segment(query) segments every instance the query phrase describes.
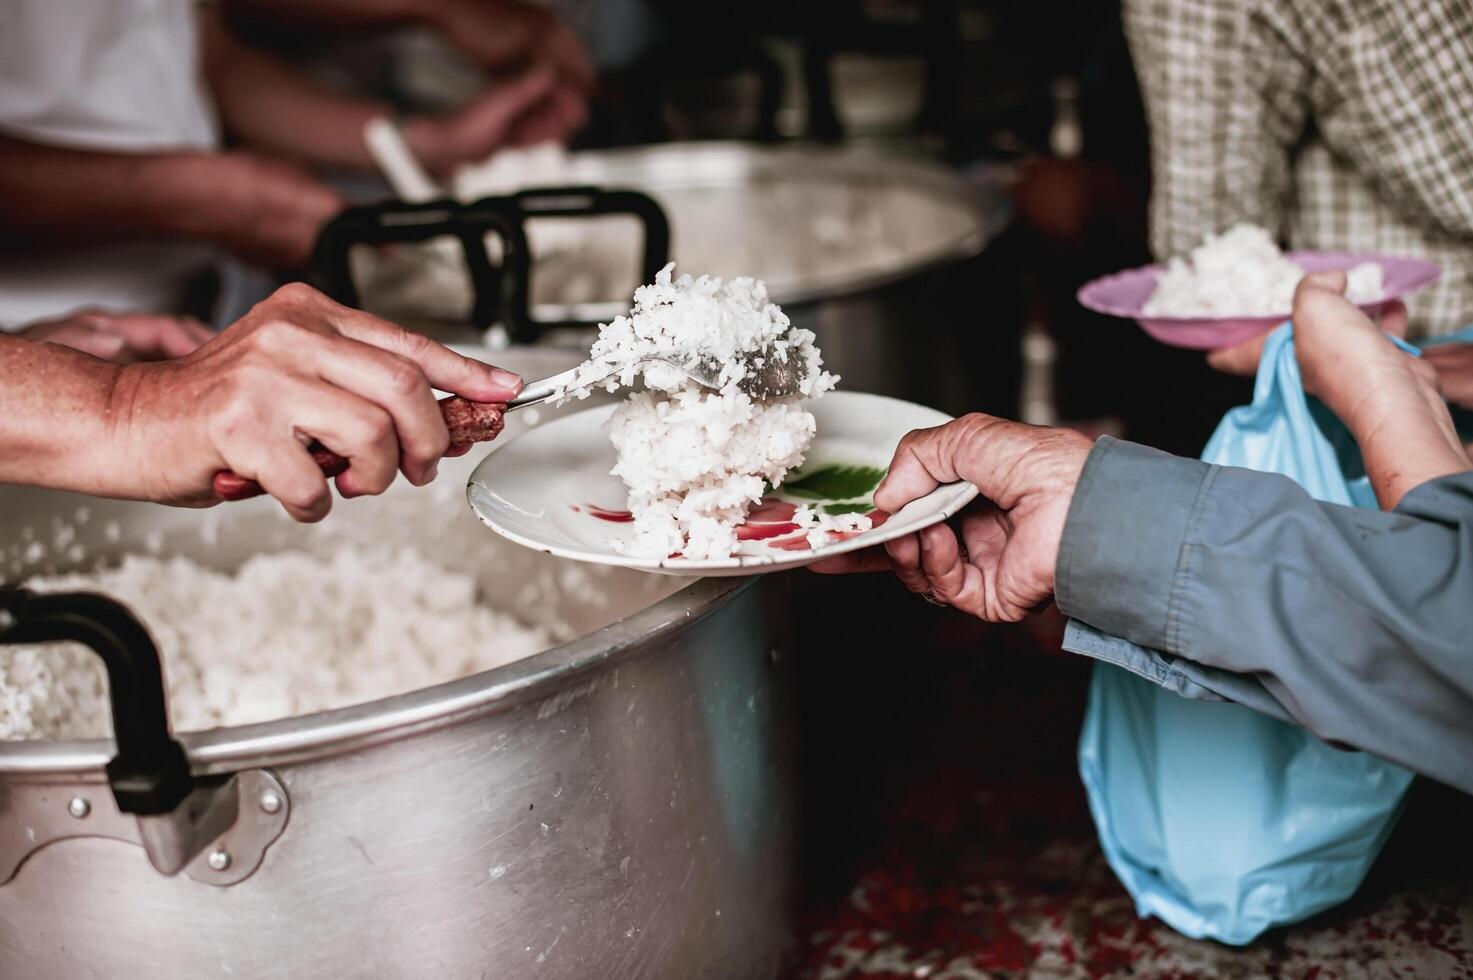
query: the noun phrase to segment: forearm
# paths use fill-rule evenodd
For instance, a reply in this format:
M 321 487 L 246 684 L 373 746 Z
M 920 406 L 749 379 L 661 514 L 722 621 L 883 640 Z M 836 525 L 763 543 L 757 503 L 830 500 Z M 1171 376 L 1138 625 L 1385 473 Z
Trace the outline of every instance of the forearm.
M 1473 628 L 1473 473 L 1454 475 L 1416 489 L 1395 513 L 1320 503 L 1287 477 L 1183 459 L 1117 440 L 1103 439 L 1091 454 L 1069 512 L 1058 559 L 1058 602 L 1067 614 L 1142 644 L 1234 671 L 1257 669 L 1261 664 L 1228 652 L 1253 646 L 1244 639 L 1253 632 L 1277 649 L 1305 630 L 1328 630 L 1324 637 L 1363 646 L 1389 642 L 1425 650 L 1459 648 Z M 1355 607 L 1378 621 L 1377 638 L 1348 630 L 1346 620 L 1323 616 L 1325 608 Z M 1473 655 L 1466 657 L 1473 691 Z
M 1287 478 L 1173 458 L 1117 442 L 1087 466 L 1058 558 L 1058 600 L 1065 614 L 1104 631 L 1208 667 L 1257 678 L 1297 720 L 1324 738 L 1360 747 L 1459 785 L 1473 784 L 1473 619 L 1473 475 L 1451 476 L 1412 491 L 1397 514 L 1318 503 Z
M 115 365 L 60 346 L 0 335 L 0 483 L 41 486 L 104 495 L 119 495 L 123 481 L 104 464 L 115 441 L 112 399 L 120 371 Z
M 10 246 L 38 243 L 93 242 L 128 236 L 178 236 L 188 234 L 191 210 L 181 198 L 181 174 L 205 159 L 202 153 L 107 153 L 54 148 L 0 136 L 0 209 L 0 243 Z
M 253 146 L 302 161 L 333 166 L 365 168 L 374 165 L 363 140 L 363 128 L 369 120 L 390 113 L 390 106 L 377 100 L 348 98 L 328 91 L 266 53 L 240 43 L 230 33 L 218 11 L 204 9 L 200 16 L 206 75 L 225 124 L 231 133 Z
M 1350 426 L 1360 448 L 1366 471 L 1383 510 L 1394 510 L 1408 492 L 1432 480 L 1473 468 L 1445 404 L 1432 384 L 1412 378 L 1405 385 L 1373 394 L 1376 403 L 1370 416 L 1352 421 Z
M 323 0 L 227 0 L 230 12 L 292 28 L 345 29 L 416 23 L 437 31 L 469 58 L 487 70 L 498 73 L 543 63 L 557 70 L 561 80 L 584 92 L 593 87 L 594 69 L 585 47 L 547 5 L 535 0 Z

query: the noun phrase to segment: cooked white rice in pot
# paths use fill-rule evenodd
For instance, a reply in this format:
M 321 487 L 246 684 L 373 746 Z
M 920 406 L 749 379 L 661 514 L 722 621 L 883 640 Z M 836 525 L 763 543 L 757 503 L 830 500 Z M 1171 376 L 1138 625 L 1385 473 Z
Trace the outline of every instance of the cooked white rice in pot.
M 529 656 L 556 644 L 550 633 L 480 603 L 473 578 L 438 566 L 413 549 L 345 543 L 327 557 L 296 551 L 253 556 L 232 574 L 215 571 L 183 557 L 125 556 L 119 566 L 95 572 L 35 577 L 24 584 L 37 592 L 96 591 L 123 601 L 147 625 L 161 651 L 173 728 L 187 731 L 262 722 L 365 702 L 474 674 Z M 0 739 L 76 738 L 103 737 L 112 731 L 104 669 L 95 654 L 71 643 L 4 648 L 0 655 Z

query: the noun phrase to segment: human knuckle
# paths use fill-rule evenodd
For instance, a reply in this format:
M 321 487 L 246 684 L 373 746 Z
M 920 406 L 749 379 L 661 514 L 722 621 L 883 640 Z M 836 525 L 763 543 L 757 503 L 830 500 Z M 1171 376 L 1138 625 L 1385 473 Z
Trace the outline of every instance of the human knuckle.
M 250 352 L 238 359 L 224 376 L 218 380 L 215 391 L 222 401 L 232 403 L 239 409 L 249 408 L 256 413 L 262 412 L 265 405 L 283 402 L 292 385 L 290 379 L 282 374 L 275 362 L 275 358 L 264 352 Z
M 315 289 L 304 282 L 294 281 L 280 286 L 273 295 L 273 298 L 291 304 L 301 304 L 315 301 L 320 295 Z
M 450 447 L 451 441 L 448 429 L 442 425 L 436 428 L 424 439 L 421 447 L 423 455 L 429 459 L 439 458 L 445 454 Z
M 1296 291 L 1295 304 L 1302 312 L 1314 314 L 1333 309 L 1336 305 L 1336 295 L 1324 289 L 1311 284 L 1307 280 L 1303 280 Z
M 365 443 L 371 445 L 379 445 L 392 438 L 395 432 L 394 422 L 388 413 L 380 409 L 370 409 L 362 413 L 358 422 L 359 438 Z
M 979 412 L 970 412 L 957 420 L 946 430 L 952 445 L 971 445 L 1000 423 L 995 417 Z
M 259 350 L 278 352 L 300 349 L 307 335 L 310 331 L 299 322 L 288 317 L 274 316 L 262 321 L 259 326 L 251 335 L 249 340 L 252 347 Z
M 227 394 L 215 408 L 211 416 L 209 426 L 215 436 L 220 440 L 231 441 L 254 434 L 262 429 L 262 414 L 256 402 L 246 392 L 239 391 Z
M 331 511 L 331 500 L 326 498 L 321 503 L 309 508 L 292 508 L 294 517 L 298 522 L 312 524 L 318 523 L 325 519 Z
M 383 466 L 362 466 L 357 468 L 357 474 L 352 481 L 353 490 L 363 494 L 375 495 L 383 493 L 394 481 L 396 470 L 390 461 L 383 461 Z
M 428 380 L 421 369 L 413 361 L 400 357 L 394 357 L 385 365 L 385 384 L 388 391 L 398 396 L 409 396 L 421 394 L 429 390 Z
M 391 329 L 400 350 L 408 353 L 420 353 L 434 346 L 434 342 L 425 334 L 394 325 Z
M 424 334 L 395 325 L 389 325 L 386 336 L 388 349 L 413 362 L 429 353 L 437 346 L 434 341 Z
M 302 481 L 300 485 L 294 485 L 282 494 L 283 501 L 304 512 L 320 510 L 329 499 L 329 492 L 325 480 L 318 479 L 311 481 Z

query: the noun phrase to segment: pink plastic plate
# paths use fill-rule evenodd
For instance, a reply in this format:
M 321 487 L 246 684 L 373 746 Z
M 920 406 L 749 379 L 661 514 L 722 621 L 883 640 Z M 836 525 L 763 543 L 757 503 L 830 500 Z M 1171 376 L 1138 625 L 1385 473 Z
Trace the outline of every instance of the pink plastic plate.
M 1104 314 L 1134 319 L 1150 336 L 1167 345 L 1195 349 L 1214 349 L 1235 345 L 1274 328 L 1289 318 L 1290 310 L 1271 317 L 1212 318 L 1146 318 L 1140 313 L 1154 290 L 1162 265 L 1150 265 L 1099 278 L 1084 285 L 1077 294 L 1078 301 L 1087 308 Z M 1389 303 L 1432 285 L 1440 278 L 1441 267 L 1432 261 L 1367 254 L 1325 252 L 1290 252 L 1287 257 L 1309 272 L 1348 268 L 1369 260 L 1382 266 L 1386 290 L 1380 300 L 1359 306 L 1370 316 L 1378 316 Z

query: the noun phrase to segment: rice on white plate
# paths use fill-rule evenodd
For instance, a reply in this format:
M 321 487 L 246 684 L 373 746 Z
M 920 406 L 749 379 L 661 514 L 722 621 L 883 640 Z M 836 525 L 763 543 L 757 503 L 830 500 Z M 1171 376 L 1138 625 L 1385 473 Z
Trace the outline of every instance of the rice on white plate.
M 636 290 L 632 312 L 602 326 L 589 358 L 562 397 L 584 397 L 596 386 L 615 392 L 643 378 L 645 390 L 633 394 L 613 413 L 608 427 L 618 460 L 612 472 L 627 484 L 633 525 L 631 542 L 610 544 L 631 555 L 705 560 L 730 557 L 738 546 L 736 528 L 745 521 L 748 510 L 803 462 L 815 434 L 815 419 L 802 405 L 803 398 L 819 398 L 839 380 L 824 370 L 813 332 L 794 328 L 758 280 L 684 275 L 674 279 L 672 262 L 658 274 L 655 283 Z M 773 357 L 798 360 L 804 367 L 800 394 L 780 399 L 755 399 L 739 388 L 748 371 L 743 356 L 771 347 Z M 700 354 L 722 364 L 719 390 L 705 389 L 674 367 L 645 360 L 658 357 L 688 363 Z M 800 525 L 814 532 L 868 530 L 872 519 L 861 514 L 819 515 L 807 508 Z
M 1294 291 L 1306 271 L 1285 256 L 1265 229 L 1241 222 L 1219 235 L 1208 235 L 1202 244 L 1191 252 L 1189 259 L 1173 258 L 1158 278 L 1156 287 L 1142 310 L 1144 316 L 1166 318 L 1211 317 L 1249 317 L 1286 315 L 1292 307 Z M 1346 297 L 1353 303 L 1364 304 L 1380 300 L 1384 293 L 1384 272 L 1379 264 L 1365 261 L 1347 270 Z

